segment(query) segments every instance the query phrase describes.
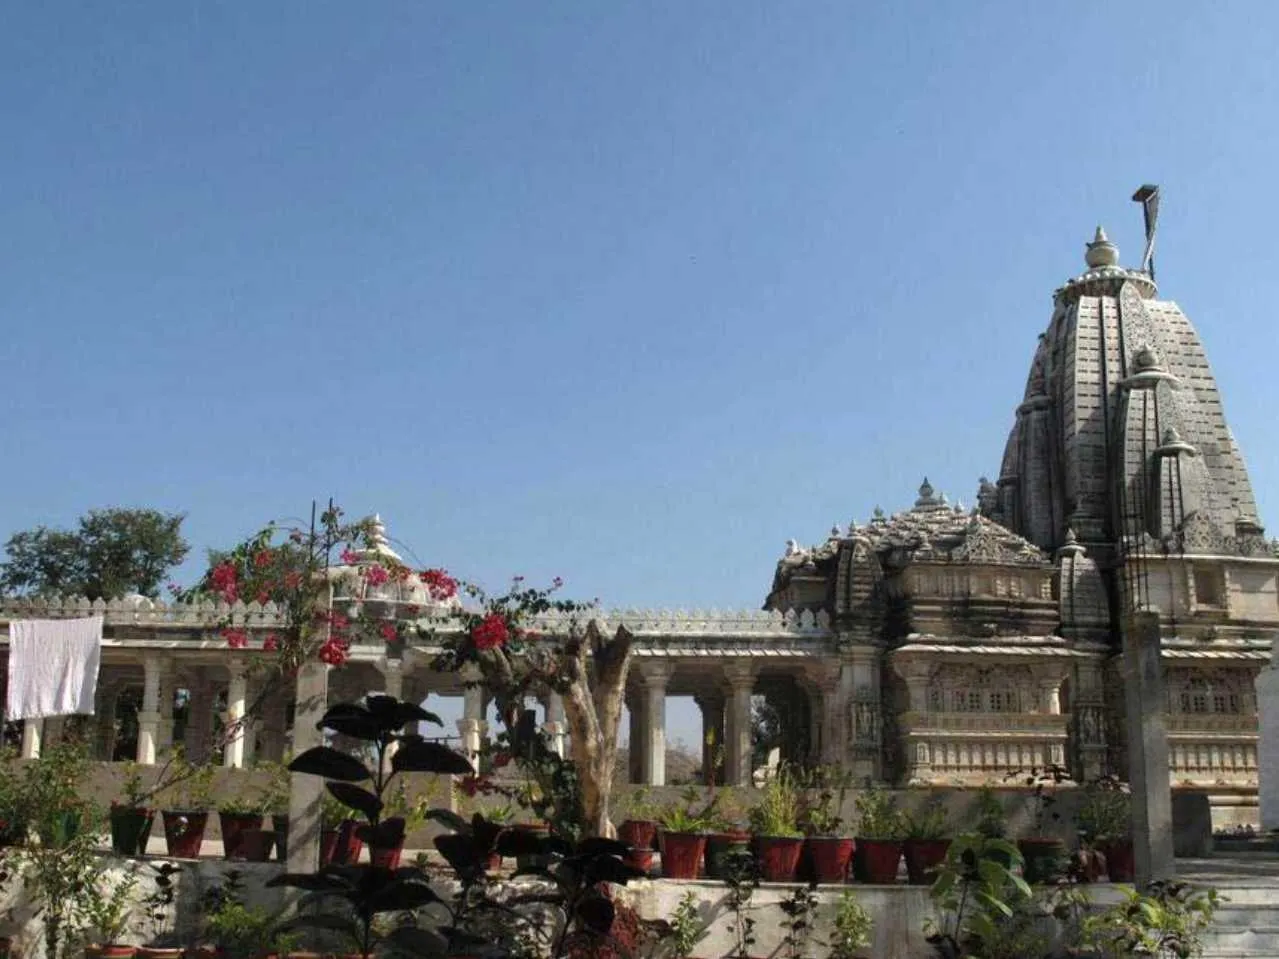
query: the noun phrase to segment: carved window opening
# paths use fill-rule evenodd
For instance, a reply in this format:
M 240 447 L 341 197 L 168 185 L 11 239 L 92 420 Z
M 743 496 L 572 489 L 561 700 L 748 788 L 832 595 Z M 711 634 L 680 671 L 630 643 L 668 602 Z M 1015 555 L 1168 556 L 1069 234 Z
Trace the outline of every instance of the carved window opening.
M 1193 573 L 1196 601 L 1197 605 L 1216 608 L 1225 607 L 1225 594 L 1224 571 L 1218 568 L 1208 567 L 1195 567 Z
M 930 686 L 928 699 L 930 711 L 947 711 L 955 713 L 1018 713 L 1024 711 L 1026 692 L 1016 684 L 1019 677 L 1011 674 L 1005 669 L 962 667 L 941 670 Z
M 1255 710 L 1255 697 L 1246 691 L 1243 681 L 1226 673 L 1186 675 L 1174 688 L 1169 705 L 1172 712 L 1188 715 L 1245 715 Z

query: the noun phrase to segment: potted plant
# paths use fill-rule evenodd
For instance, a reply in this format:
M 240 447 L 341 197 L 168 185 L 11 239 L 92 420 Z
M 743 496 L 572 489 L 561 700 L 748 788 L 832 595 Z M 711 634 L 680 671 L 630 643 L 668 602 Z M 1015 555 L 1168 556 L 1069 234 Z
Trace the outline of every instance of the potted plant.
M 270 825 L 274 836 L 277 859 L 282 862 L 287 861 L 287 842 L 289 819 L 289 807 L 291 795 L 291 775 L 284 763 L 262 762 L 257 765 L 257 769 L 265 773 L 268 778 L 262 792 L 260 807 L 264 814 L 271 816 Z
M 268 956 L 280 956 L 287 952 L 297 941 L 296 935 L 283 932 L 273 915 L 262 907 L 246 903 L 239 873 L 233 871 L 228 873 L 221 885 L 212 887 L 205 893 L 202 904 L 204 934 L 215 946 L 218 959 L 261 959 Z
M 690 786 L 683 793 L 680 801 L 674 802 L 663 808 L 659 815 L 659 840 L 661 851 L 662 876 L 673 879 L 696 879 L 705 853 L 707 821 L 707 809 L 694 810 L 701 797 L 696 786 Z
M 321 836 L 320 865 L 334 865 L 351 864 L 358 861 L 364 844 L 356 833 L 357 822 L 350 817 L 350 809 L 325 790 L 321 800 Z
M 903 849 L 902 839 L 903 829 L 902 816 L 891 793 L 877 785 L 870 785 L 857 796 L 856 801 L 859 823 L 856 835 L 854 857 L 854 875 L 859 881 L 877 884 L 895 884 Z
M 390 824 L 376 844 L 369 844 L 370 860 L 373 865 L 394 870 L 398 867 L 408 832 L 420 823 L 416 810 L 409 801 L 405 779 L 401 779 L 386 794 L 385 811 L 389 816 L 386 822 Z M 398 828 L 392 824 L 398 822 Z
M 1132 882 L 1135 877 L 1135 861 L 1131 831 L 1131 797 L 1121 782 L 1111 776 L 1086 785 L 1083 791 L 1077 821 L 1082 841 L 1085 846 L 1096 849 L 1103 855 L 1110 880 L 1116 882 Z
M 198 767 L 190 763 L 180 745 L 175 748 L 170 764 L 172 776 L 166 791 L 171 797 L 171 804 L 161 811 L 169 857 L 190 859 L 199 857 L 207 824 L 208 812 L 212 804 L 214 767 L 208 764 Z
M 944 798 L 938 794 L 928 797 L 916 811 L 905 816 L 905 837 L 903 847 L 909 883 L 919 885 L 930 884 L 938 867 L 944 860 L 950 845 L 948 816 Z
M 993 786 L 988 783 L 978 789 L 974 805 L 975 819 L 974 830 L 976 835 L 986 839 L 1003 840 L 1007 837 L 1007 819 L 1004 807 L 995 791 Z M 1001 863 L 1005 869 L 1012 869 L 1012 861 L 1001 858 L 1003 854 L 998 846 L 989 846 L 991 856 Z
M 162 862 L 154 867 L 155 889 L 143 899 L 144 936 L 147 944 L 137 948 L 137 959 L 182 959 L 185 951 L 180 945 L 172 924 L 176 890 L 173 878 L 182 868 L 172 862 Z
M 869 913 L 861 904 L 852 890 L 845 890 L 838 901 L 833 921 L 829 942 L 829 959 L 862 959 L 867 954 L 863 951 L 869 946 L 873 923 Z
M 121 942 L 127 930 L 130 911 L 130 898 L 137 884 L 137 877 L 131 872 L 115 877 L 108 873 L 100 874 L 95 881 L 88 884 L 77 904 L 89 939 L 85 954 L 88 959 L 133 959 L 137 948 Z
M 772 882 L 794 882 L 804 842 L 803 834 L 799 827 L 800 805 L 799 792 L 795 777 L 784 765 L 768 778 L 762 790 L 759 802 L 751 811 L 750 820 L 762 880 Z
M 639 786 L 628 795 L 626 801 L 627 816 L 618 827 L 617 834 L 619 840 L 628 844 L 634 850 L 629 864 L 647 871 L 652 865 L 651 853 L 657 848 L 658 821 L 656 808 L 649 798 L 649 790 L 647 786 Z
M 244 847 L 246 833 L 261 832 L 263 824 L 262 802 L 263 798 L 261 791 L 256 792 L 246 787 L 242 790 L 238 789 L 218 803 L 218 814 L 225 859 L 247 859 Z M 261 845 L 260 838 L 255 845 Z
M 481 813 L 488 822 L 505 829 L 513 823 L 515 816 L 515 809 L 511 804 L 507 803 L 492 807 L 485 810 Z M 494 850 L 486 862 L 487 869 L 491 872 L 497 871 L 501 866 L 501 854 Z
M 144 804 L 150 793 L 142 787 L 141 767 L 133 762 L 124 763 L 123 801 L 112 801 L 109 814 L 112 849 L 116 854 L 133 857 L 145 854 L 154 819 L 154 810 Z
M 1221 899 L 1214 889 L 1200 889 L 1174 881 L 1156 881 L 1141 889 L 1127 889 L 1123 900 L 1104 910 L 1086 915 L 1082 922 L 1082 944 L 1105 959 L 1142 955 L 1166 959 L 1201 956 L 1204 949 L 1203 936 L 1211 924 Z
M 1043 912 L 1023 878 L 1002 862 L 1009 861 L 1015 866 L 1021 863 L 1020 852 L 1008 841 L 972 833 L 960 835 L 954 839 L 929 893 L 937 915 L 924 922 L 925 938 L 941 959 L 983 956 L 1045 956 L 1048 943 L 1042 933 Z
M 1064 840 L 1047 834 L 1050 824 L 1060 820 L 1060 814 L 1056 809 L 1056 789 L 1069 778 L 1068 771 L 1059 766 L 1052 765 L 1039 769 L 1032 769 L 1029 774 L 1012 773 L 1023 780 L 1024 785 L 1032 788 L 1030 798 L 1033 814 L 1033 834 L 1018 839 L 1017 846 L 1024 860 L 1023 876 L 1030 884 L 1051 882 L 1060 876 L 1067 862 L 1067 850 Z
M 783 938 L 781 952 L 788 959 L 805 959 L 812 933 L 813 917 L 817 903 L 816 896 L 816 883 L 812 883 L 795 887 L 790 894 L 778 904 L 786 919 L 783 925 L 786 934 Z
M 751 835 L 747 827 L 748 815 L 737 798 L 737 792 L 731 787 L 723 787 L 716 793 L 717 803 L 708 823 L 708 832 L 705 850 L 705 875 L 707 879 L 723 880 L 728 872 L 728 856 L 749 851 Z
M 665 959 L 689 959 L 694 948 L 706 935 L 708 927 L 698 908 L 698 897 L 696 893 L 689 891 L 682 896 L 671 917 L 668 929 L 663 930 L 658 943 L 663 947 L 661 954 Z
M 803 802 L 801 825 L 805 835 L 803 861 L 807 872 L 816 882 L 824 884 L 841 883 L 846 880 L 854 851 L 855 841 L 846 833 L 840 813 L 850 781 L 848 774 L 838 767 L 822 766 L 812 773 Z

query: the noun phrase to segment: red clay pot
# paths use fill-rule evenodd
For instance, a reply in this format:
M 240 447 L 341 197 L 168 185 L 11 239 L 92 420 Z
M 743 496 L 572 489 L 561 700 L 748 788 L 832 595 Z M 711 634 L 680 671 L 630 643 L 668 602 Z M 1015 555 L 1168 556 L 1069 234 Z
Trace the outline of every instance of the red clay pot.
M 859 881 L 872 884 L 888 885 L 896 883 L 899 863 L 901 859 L 903 848 L 901 842 L 894 840 L 880 840 L 857 838 L 853 858 L 855 878 Z
M 675 879 L 696 879 L 704 855 L 706 836 L 702 834 L 684 833 L 677 833 L 662 831 L 660 837 L 663 877 Z
M 134 959 L 137 950 L 135 946 L 118 944 L 109 944 L 105 945 L 87 946 L 84 951 L 87 959 Z
M 363 848 L 363 842 L 356 835 L 355 831 L 357 824 L 354 820 L 344 820 L 337 829 L 321 831 L 320 865 L 339 865 L 357 863 Z
M 137 959 L 182 959 L 186 951 L 182 948 L 177 948 L 138 946 L 136 952 Z
M 625 864 L 643 872 L 647 874 L 652 871 L 654 862 L 654 852 L 650 849 L 640 849 L 632 847 L 631 851 L 625 856 L 623 860 Z
M 855 841 L 851 838 L 815 836 L 805 838 L 803 860 L 806 862 L 811 878 L 820 884 L 837 884 L 846 882 L 855 847 Z
M 261 829 L 250 829 L 242 832 L 239 838 L 239 847 L 242 858 L 251 862 L 268 862 L 275 847 L 276 834 L 272 831 Z
M 259 814 L 219 812 L 219 816 L 225 859 L 236 859 L 245 858 L 241 847 L 243 834 L 250 830 L 261 830 L 264 818 Z
M 617 839 L 637 849 L 657 850 L 658 823 L 654 821 L 644 820 L 625 820 L 618 828 Z
M 1123 882 L 1130 883 L 1135 881 L 1135 855 L 1133 843 L 1131 839 L 1108 842 L 1101 845 L 1101 851 L 1106 858 L 1108 876 L 1112 882 Z
M 208 812 L 193 812 L 164 810 L 162 814 L 167 851 L 170 857 L 190 859 L 198 858 L 207 824 Z
M 369 846 L 370 861 L 373 866 L 394 870 L 399 867 L 403 846 L 403 842 L 393 847 Z
M 794 881 L 804 845 L 804 839 L 799 837 L 756 836 L 756 844 L 761 880 L 768 882 L 778 882 L 785 883 Z
M 1062 840 L 1044 837 L 1032 837 L 1017 839 L 1017 847 L 1023 858 L 1022 874 L 1026 882 L 1032 884 L 1051 882 L 1057 879 L 1063 872 L 1067 863 L 1068 856 L 1065 844 Z
M 950 839 L 906 839 L 903 850 L 908 874 L 908 883 L 916 885 L 929 885 L 935 880 L 937 869 L 945 860 L 951 843 Z
M 704 877 L 708 879 L 724 880 L 728 878 L 731 864 L 730 857 L 735 853 L 743 853 L 749 851 L 751 840 L 750 832 L 736 829 L 708 835 L 706 844 Z

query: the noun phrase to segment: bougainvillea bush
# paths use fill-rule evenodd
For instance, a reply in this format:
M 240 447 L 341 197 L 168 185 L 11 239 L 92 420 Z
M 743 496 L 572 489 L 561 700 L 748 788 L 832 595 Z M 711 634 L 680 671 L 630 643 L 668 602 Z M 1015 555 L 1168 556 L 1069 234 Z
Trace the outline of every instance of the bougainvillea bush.
M 631 637 L 623 628 L 606 637 L 592 617 L 593 606 L 562 598 L 560 579 L 541 589 L 517 577 L 497 596 L 458 580 L 443 567 L 415 569 L 401 562 L 383 541 L 375 520 L 349 521 L 332 503 L 308 525 L 272 524 L 228 551 L 212 554 L 210 567 L 194 588 L 177 593 L 185 599 L 271 604 L 284 613 L 285 625 L 254 636 L 234 616 L 219 626 L 228 647 L 245 650 L 264 677 L 257 702 L 249 705 L 249 716 L 305 663 L 316 660 L 340 669 L 355 644 L 386 644 L 396 649 L 418 641 L 439 650 L 434 666 L 446 672 L 473 668 L 496 703 L 501 726 L 493 748 L 537 786 L 519 793 L 556 831 L 570 838 L 611 834 L 609 804 L 623 696 L 630 661 Z M 528 696 L 544 698 L 552 694 L 562 697 L 573 755 L 563 760 L 550 750 L 525 702 Z M 557 626 L 552 633 L 538 629 L 539 619 L 549 615 Z M 494 788 L 486 779 L 468 783 L 469 790 Z

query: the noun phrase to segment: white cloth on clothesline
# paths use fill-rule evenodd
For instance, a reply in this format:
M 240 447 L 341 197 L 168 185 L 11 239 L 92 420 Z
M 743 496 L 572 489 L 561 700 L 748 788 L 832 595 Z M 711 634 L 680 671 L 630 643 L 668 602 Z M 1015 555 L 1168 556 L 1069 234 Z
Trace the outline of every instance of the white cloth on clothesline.
M 101 615 L 82 619 L 50 619 L 9 621 L 8 683 L 5 718 L 10 721 L 77 714 L 93 715 L 100 662 L 104 620 Z

